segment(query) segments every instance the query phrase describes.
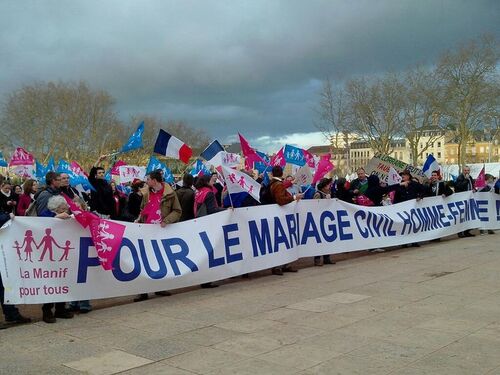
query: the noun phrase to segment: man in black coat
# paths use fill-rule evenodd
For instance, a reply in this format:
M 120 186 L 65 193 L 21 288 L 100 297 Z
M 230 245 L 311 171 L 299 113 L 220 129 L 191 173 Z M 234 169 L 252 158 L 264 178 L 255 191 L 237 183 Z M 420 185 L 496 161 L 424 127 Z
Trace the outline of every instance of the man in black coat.
M 474 187 L 475 181 L 470 175 L 470 166 L 465 166 L 462 173 L 457 178 L 455 185 L 455 192 L 474 191 L 475 193 L 476 189 Z M 475 235 L 469 232 L 471 231 L 468 230 L 458 233 L 458 237 L 462 238 L 465 237 L 474 237 Z
M 113 214 L 115 201 L 114 202 L 112 187 L 105 179 L 105 170 L 98 165 L 107 157 L 105 156 L 101 156 L 92 168 L 89 175 L 89 181 L 95 190 L 96 191 L 91 191 L 90 198 L 90 210 L 98 214 L 104 218 L 108 218 Z
M 183 186 L 176 190 L 176 193 L 180 203 L 182 209 L 182 213 L 179 221 L 184 221 L 194 219 L 194 203 L 195 193 L 193 189 L 194 177 L 190 174 L 187 173 L 183 175 Z
M 400 173 L 402 181 L 395 191 L 394 200 L 394 204 L 395 204 L 414 199 L 420 200 L 423 196 L 423 186 L 418 182 L 412 180 L 411 174 L 407 169 Z
M 449 196 L 454 193 L 449 186 L 445 184 L 445 182 L 439 180 L 439 171 L 433 171 L 430 180 L 430 184 L 426 186 L 424 190 L 424 194 L 426 197 L 439 196 L 445 197 Z

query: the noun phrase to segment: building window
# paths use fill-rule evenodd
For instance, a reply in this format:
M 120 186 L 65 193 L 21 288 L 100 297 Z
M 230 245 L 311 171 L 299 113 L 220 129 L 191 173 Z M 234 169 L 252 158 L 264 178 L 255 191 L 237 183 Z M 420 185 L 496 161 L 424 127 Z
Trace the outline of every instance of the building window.
M 441 152 L 437 152 L 437 156 L 439 160 L 441 157 Z
M 480 146 L 480 151 L 478 152 L 483 153 L 484 153 L 484 147 L 482 146 Z
M 437 142 L 437 147 L 441 147 L 441 142 Z

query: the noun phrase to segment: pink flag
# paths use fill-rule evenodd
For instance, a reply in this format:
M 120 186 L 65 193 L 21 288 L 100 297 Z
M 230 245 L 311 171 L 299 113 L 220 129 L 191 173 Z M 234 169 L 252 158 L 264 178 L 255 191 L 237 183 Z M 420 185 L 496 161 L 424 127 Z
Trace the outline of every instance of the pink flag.
M 243 155 L 245 158 L 245 165 L 247 169 L 253 169 L 254 162 L 261 162 L 267 165 L 268 165 L 268 163 L 258 155 L 254 149 L 250 146 L 248 142 L 242 135 L 238 133 L 239 135 L 241 147 Z
M 286 163 L 285 156 L 284 158 L 283 148 L 281 148 L 271 159 L 270 164 L 273 166 L 279 166 L 283 168 L 285 167 Z
M 315 168 L 315 164 L 314 155 L 313 155 L 309 152 L 307 150 L 303 149 L 303 154 L 306 161 L 306 164 L 311 168 Z
M 120 175 L 119 168 L 121 166 L 125 166 L 128 164 L 122 160 L 119 160 L 115 162 L 111 170 L 111 174 L 114 175 L 118 176 Z
M 19 147 L 15 149 L 14 153 L 13 153 L 10 161 L 9 166 L 32 165 L 34 164 L 34 156 L 22 148 L 20 147 Z
M 317 167 L 316 172 L 313 178 L 312 184 L 314 184 L 317 182 L 326 175 L 329 171 L 333 170 L 334 166 L 330 161 L 330 154 L 326 154 L 321 157 L 318 163 Z
M 75 218 L 83 228 L 85 228 L 90 225 L 90 222 L 95 219 L 98 219 L 99 217 L 93 213 L 86 211 L 82 210 L 78 205 L 65 194 L 61 194 L 65 199 L 69 206 L 72 213 L 73 215 L 74 213 Z
M 100 263 L 105 270 L 112 270 L 113 262 L 117 254 L 121 244 L 126 227 L 124 225 L 108 220 L 99 218 L 95 218 L 90 223 L 90 233 L 96 249 Z
M 84 176 L 88 178 L 88 175 L 84 170 L 76 161 L 72 161 L 70 164 L 70 168 L 76 175 L 80 176 Z
M 475 187 L 476 189 L 480 189 L 486 186 L 485 171 L 485 167 L 483 164 L 483 167 L 480 172 L 475 182 Z

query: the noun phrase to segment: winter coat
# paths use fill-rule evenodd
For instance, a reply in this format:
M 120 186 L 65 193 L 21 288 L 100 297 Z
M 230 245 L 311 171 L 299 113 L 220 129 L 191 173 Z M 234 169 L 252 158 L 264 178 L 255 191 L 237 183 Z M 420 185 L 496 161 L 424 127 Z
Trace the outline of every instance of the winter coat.
M 176 193 L 180 203 L 182 210 L 182 214 L 179 221 L 184 221 L 194 219 L 194 205 L 195 193 L 193 189 L 188 187 L 183 186 L 176 190 Z
M 169 224 L 173 223 L 178 222 L 180 218 L 182 213 L 182 209 L 176 194 L 175 192 L 169 184 L 163 183 L 163 189 L 164 187 L 162 198 L 160 203 L 161 215 L 161 219 L 162 223 Z M 144 193 L 141 205 L 141 213 L 149 200 L 149 189 Z M 138 222 L 144 222 L 142 214 L 141 215 Z

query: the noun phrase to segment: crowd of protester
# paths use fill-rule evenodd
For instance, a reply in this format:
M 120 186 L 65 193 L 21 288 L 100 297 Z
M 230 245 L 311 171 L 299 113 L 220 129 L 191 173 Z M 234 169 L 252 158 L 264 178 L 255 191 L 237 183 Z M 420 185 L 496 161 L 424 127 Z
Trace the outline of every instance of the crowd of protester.
M 367 176 L 363 168 L 357 169 L 357 178 L 349 182 L 344 178 L 323 178 L 316 185 L 305 188 L 295 185 L 292 176 L 283 177 L 283 169 L 278 166 L 272 168 L 270 181 L 261 188 L 260 203 L 250 195 L 233 201 L 216 174 L 195 176 L 184 174 L 179 182 L 171 185 L 165 182 L 161 170 L 151 171 L 144 180 L 134 180 L 130 185 L 131 192 L 127 196 L 114 180 L 109 182 L 105 179 L 105 169 L 99 164 L 106 158 L 101 156 L 89 172 L 89 181 L 94 188 L 88 195 L 70 186 L 69 174 L 52 172 L 46 174 L 45 181 L 25 180 L 22 185 L 12 184 L 9 178 L 0 177 L 0 224 L 4 223 L 15 216 L 36 216 L 67 219 L 72 216 L 64 195 L 73 200 L 81 210 L 89 210 L 102 218 L 159 225 L 162 229 L 172 223 L 212 214 L 233 207 L 247 207 L 262 204 L 273 204 L 284 205 L 303 199 L 338 199 L 342 201 L 365 206 L 381 206 L 434 196 L 448 196 L 456 192 L 475 190 L 475 181 L 470 175 L 470 167 L 465 167 L 455 183 L 442 181 L 438 171 L 433 172 L 428 182 L 424 184 L 413 178 L 408 170 L 401 172 L 401 182 L 390 186 L 382 183 L 376 175 Z M 47 303 L 42 305 L 43 321 L 54 324 L 57 319 L 71 319 L 75 312 L 88 313 L 93 309 L 89 301 L 72 301 L 68 303 Z M 31 322 L 29 318 L 22 316 L 16 306 L 4 304 L 4 289 L 0 279 L 0 300 L 6 323 L 2 327 Z M 500 184 L 492 175 L 486 174 L 486 186 L 479 191 L 493 191 L 499 195 Z M 298 272 L 291 264 L 271 268 L 272 274 L 282 276 L 284 272 Z M 329 255 L 314 257 L 314 265 L 335 264 Z M 252 171 L 243 171 L 262 184 L 264 175 L 254 176 Z M 145 292 L 133 300 L 137 302 L 148 299 L 149 295 Z M 475 236 L 469 230 L 459 233 L 459 237 Z M 206 288 L 218 287 L 217 283 L 205 283 L 200 286 Z M 157 295 L 170 295 L 169 291 L 159 291 Z

